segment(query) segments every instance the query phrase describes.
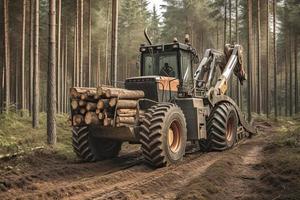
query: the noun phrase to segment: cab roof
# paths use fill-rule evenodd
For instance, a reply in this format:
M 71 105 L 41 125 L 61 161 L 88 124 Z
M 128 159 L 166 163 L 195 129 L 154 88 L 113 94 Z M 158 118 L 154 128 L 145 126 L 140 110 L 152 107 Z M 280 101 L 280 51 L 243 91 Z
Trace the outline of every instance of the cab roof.
M 189 51 L 193 53 L 197 52 L 196 51 L 191 45 L 183 43 L 175 42 L 173 43 L 162 44 L 148 45 L 142 44 L 140 47 L 140 52 L 145 53 L 156 51 L 160 52 L 169 51 L 180 50 Z

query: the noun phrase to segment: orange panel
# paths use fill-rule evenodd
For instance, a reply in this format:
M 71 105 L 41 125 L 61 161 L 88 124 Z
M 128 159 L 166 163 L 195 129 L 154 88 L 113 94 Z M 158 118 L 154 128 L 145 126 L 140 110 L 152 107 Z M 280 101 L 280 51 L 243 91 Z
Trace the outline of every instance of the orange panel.
M 167 90 L 167 91 L 171 90 L 173 92 L 177 92 L 178 90 L 179 80 L 173 77 L 160 77 L 159 81 L 158 79 L 157 81 L 160 90 Z

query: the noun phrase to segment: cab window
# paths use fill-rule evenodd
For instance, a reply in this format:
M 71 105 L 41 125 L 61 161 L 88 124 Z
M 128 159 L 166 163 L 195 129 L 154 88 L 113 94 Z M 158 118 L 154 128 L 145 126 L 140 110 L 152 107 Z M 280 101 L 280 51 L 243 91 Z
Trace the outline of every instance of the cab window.
M 184 82 L 188 82 L 192 81 L 192 72 L 191 57 L 189 53 L 187 52 L 181 51 L 181 71 L 182 77 L 181 77 Z
M 177 52 L 171 52 L 173 53 L 168 53 L 144 54 L 143 57 L 143 76 L 147 76 L 156 75 L 161 76 L 174 77 L 178 78 L 178 69 L 177 56 Z

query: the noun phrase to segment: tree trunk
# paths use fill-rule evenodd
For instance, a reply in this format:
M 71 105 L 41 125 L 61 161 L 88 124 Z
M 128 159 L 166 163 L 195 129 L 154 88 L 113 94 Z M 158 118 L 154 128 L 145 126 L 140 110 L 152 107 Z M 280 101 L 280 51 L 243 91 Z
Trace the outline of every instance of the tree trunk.
M 105 49 L 105 78 L 104 83 L 107 84 L 110 82 L 109 79 L 108 62 L 108 50 L 109 34 L 109 11 L 110 1 L 107 1 L 107 8 L 106 25 L 106 32 Z
M 91 87 L 92 71 L 91 65 L 92 63 L 91 58 L 92 60 L 91 55 L 91 47 L 92 43 L 91 45 L 92 39 L 92 24 L 91 7 L 92 2 L 93 1 L 89 0 L 89 7 L 88 11 L 89 15 L 89 20 L 88 37 L 88 87 Z
M 288 116 L 288 51 L 285 51 L 285 116 Z M 285 34 L 285 48 L 288 49 L 289 43 L 288 36 L 289 38 L 287 31 Z M 284 12 L 286 13 L 286 9 Z
M 20 105 L 21 103 L 21 115 L 22 117 L 25 109 L 25 52 L 26 44 L 25 46 L 26 34 L 26 1 L 28 0 L 23 0 L 23 6 L 22 23 L 22 29 L 21 46 L 22 44 L 21 53 L 21 92 L 20 96 L 21 100 Z
M 112 0 L 112 31 L 111 50 L 111 81 L 113 86 L 117 87 L 117 62 L 118 54 L 117 56 L 118 42 L 118 1 L 120 0 Z
M 266 68 L 266 92 L 266 110 L 267 118 L 269 118 L 270 111 L 269 108 L 270 108 L 269 105 L 269 60 L 270 54 L 269 37 L 269 2 L 268 0 L 266 1 L 267 5 L 267 15 L 266 32 L 267 30 L 266 37 L 266 47 L 267 45 L 266 52 L 267 57 Z
M 224 30 L 223 37 L 224 35 L 223 43 L 223 47 L 224 49 L 226 43 L 227 43 L 226 39 L 227 39 L 226 35 L 227 37 L 227 0 L 224 0 Z
M 56 116 L 55 118 L 56 112 L 56 94 L 55 90 L 56 86 L 56 63 L 57 65 L 56 58 L 56 5 L 56 0 L 50 0 L 49 3 L 49 58 L 48 63 L 49 61 L 48 68 L 48 78 L 47 85 L 48 83 L 47 98 L 47 140 L 48 144 L 52 145 L 56 144 Z
M 3 4 L 4 14 L 3 18 L 4 20 L 4 56 L 5 74 L 5 110 L 7 114 L 9 112 L 10 100 L 10 57 L 9 38 L 9 21 L 8 4 L 8 0 L 4 0 L 4 6 Z
M 289 115 L 292 116 L 293 112 L 293 90 L 292 86 L 293 88 L 292 82 L 293 84 L 293 74 L 292 70 L 293 66 L 292 51 L 293 44 L 292 43 L 292 30 L 290 30 L 289 41 L 290 45 L 289 46 L 290 51 L 289 56 L 290 63 L 289 68 L 289 75 L 290 73 L 289 82 L 289 89 L 290 93 L 289 100 L 290 104 L 289 111 Z
M 235 1 L 236 7 L 236 19 L 235 23 L 236 22 L 235 26 L 236 30 L 235 29 L 236 33 L 236 43 L 239 44 L 239 12 L 238 10 L 239 4 L 238 0 Z M 236 87 L 237 85 L 236 89 L 237 99 L 237 103 L 241 110 L 242 110 L 242 99 L 241 94 L 242 96 L 241 89 L 241 88 L 239 80 L 237 78 Z
M 57 3 L 58 3 L 57 18 L 57 64 L 56 68 L 57 74 L 56 80 L 57 88 L 56 86 L 57 102 L 57 111 L 58 113 L 61 112 L 61 85 L 62 87 L 61 80 L 61 67 L 62 69 L 61 62 L 61 0 L 58 0 Z
M 252 96 L 251 91 L 252 81 L 252 77 L 251 66 L 253 65 L 252 60 L 253 51 L 252 50 L 253 44 L 252 40 L 253 41 L 252 16 L 252 0 L 247 0 L 248 19 L 248 58 L 247 57 L 248 61 L 247 71 L 249 78 L 248 76 L 247 90 L 248 100 L 247 104 L 248 110 L 248 120 L 251 121 L 251 117 L 252 105 L 251 107 L 252 101 L 251 103 Z
M 80 75 L 80 86 L 83 86 L 83 80 L 84 82 L 83 77 L 84 77 L 83 74 L 84 73 L 83 70 L 83 0 L 80 0 L 80 17 L 79 24 L 80 22 L 79 28 L 80 26 L 79 37 L 79 42 L 80 40 L 79 49 L 80 49 L 79 58 Z
M 69 101 L 68 100 L 67 94 L 68 92 L 67 86 L 68 80 L 68 35 L 67 22 L 65 25 L 65 50 L 64 67 L 64 71 L 65 69 L 64 74 L 64 97 L 63 99 L 65 107 L 64 108 L 64 112 L 67 113 L 68 108 L 67 106 Z
M 298 58 L 297 60 L 298 52 L 298 40 L 297 33 L 295 33 L 294 50 L 294 60 L 295 58 L 294 62 L 295 66 L 293 67 L 295 67 L 294 72 L 295 70 L 295 113 L 297 114 L 299 111 L 299 96 L 298 79 Z
M 77 14 L 76 14 L 74 26 L 74 39 L 73 43 L 74 41 L 73 54 L 73 78 L 72 76 L 73 80 L 73 86 L 78 86 L 77 77 L 77 51 L 78 53 L 77 46 L 77 28 L 78 30 L 77 25 L 78 27 L 77 22 Z
M 34 40 L 34 60 L 33 79 L 33 105 L 32 122 L 33 128 L 37 128 L 39 123 L 39 101 L 40 95 L 39 91 L 40 87 L 39 82 L 39 0 L 35 0 L 35 21 Z
M 276 38 L 276 0 L 273 0 L 273 44 L 274 46 L 273 51 L 274 69 L 274 112 L 275 118 L 276 120 L 278 115 L 277 100 L 277 55 Z
M 233 0 L 229 0 L 229 42 L 231 45 L 232 41 L 232 22 L 231 24 L 232 20 L 232 2 L 231 1 Z
M 260 43 L 261 37 L 260 20 L 260 0 L 257 0 L 257 113 L 260 114 L 261 112 L 261 54 L 260 50 L 261 46 Z
M 101 55 L 100 42 L 99 44 L 97 56 L 98 57 L 97 61 L 96 76 L 96 84 L 98 87 L 101 83 Z
M 34 0 L 30 0 L 30 53 L 29 70 L 29 111 L 30 115 L 32 114 L 33 106 L 33 80 L 34 62 L 34 8 L 35 2 Z

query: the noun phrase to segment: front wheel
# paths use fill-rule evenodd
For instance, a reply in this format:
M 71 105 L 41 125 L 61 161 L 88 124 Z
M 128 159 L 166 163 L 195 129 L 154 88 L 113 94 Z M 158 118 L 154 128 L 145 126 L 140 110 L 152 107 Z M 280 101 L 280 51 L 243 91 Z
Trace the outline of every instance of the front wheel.
M 142 145 L 141 147 L 143 155 L 147 163 L 155 167 L 161 167 L 179 162 L 184 157 L 187 138 L 187 133 L 186 122 L 185 117 L 181 109 L 177 106 L 173 104 L 160 104 L 154 106 L 148 110 L 142 124 L 142 130 L 140 134 L 140 141 Z

